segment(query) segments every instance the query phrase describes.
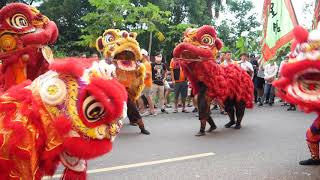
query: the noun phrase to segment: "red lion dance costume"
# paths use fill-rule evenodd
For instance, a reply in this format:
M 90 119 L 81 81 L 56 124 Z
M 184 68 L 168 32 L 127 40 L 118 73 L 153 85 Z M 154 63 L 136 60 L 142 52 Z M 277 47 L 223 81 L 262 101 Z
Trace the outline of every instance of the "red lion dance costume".
M 50 48 L 46 46 L 55 42 L 58 36 L 58 30 L 54 22 L 49 20 L 46 16 L 42 15 L 38 10 L 30 6 L 20 3 L 13 3 L 3 7 L 0 11 L 0 59 L 2 63 L 0 79 L 0 89 L 1 87 L 3 92 L 12 86 L 22 82 L 26 79 L 34 79 L 48 70 L 48 61 L 52 60 L 53 57 Z
M 320 30 L 315 30 L 309 33 L 306 29 L 299 26 L 295 28 L 294 33 L 296 40 L 292 46 L 292 54 L 291 52 L 289 63 L 283 66 L 281 73 L 281 78 L 277 81 L 273 85 L 282 91 L 278 91 L 278 95 L 286 101 L 297 105 L 306 113 L 314 112 L 318 113 L 318 116 L 307 131 L 306 136 L 308 147 L 311 153 L 311 158 L 300 162 L 301 165 L 320 165 L 319 153 L 320 131 L 320 119 L 319 115 L 320 111 Z
M 205 135 L 205 130 L 206 122 L 208 122 L 211 126 L 207 132 L 210 132 L 217 128 L 210 115 L 210 104 L 213 99 L 225 105 L 225 109 L 229 116 L 230 122 L 225 125 L 226 129 L 236 124 L 235 129 L 241 129 L 241 123 L 246 107 L 250 109 L 253 105 L 253 86 L 251 78 L 246 72 L 236 65 L 229 65 L 225 67 L 218 65 L 215 61 L 216 55 L 223 45 L 222 41 L 218 38 L 214 27 L 206 25 L 196 29 L 189 29 L 185 32 L 183 42 L 177 45 L 173 53 L 176 60 L 179 60 L 183 68 L 184 72 L 187 76 L 196 94 L 198 94 L 198 99 L 199 119 L 201 123 L 200 130 L 196 136 L 200 136 Z M 235 119 L 236 116 L 237 122 Z
M 69 58 L 55 61 L 50 65 L 50 71 L 36 78 L 33 82 L 27 81 L 11 88 L 3 94 L 0 98 L 0 179 L 39 180 L 45 175 L 52 176 L 60 162 L 65 166 L 65 170 L 62 179 L 67 180 L 82 180 L 86 179 L 86 175 L 87 165 L 86 160 L 100 156 L 108 152 L 112 149 L 112 142 L 122 126 L 121 119 L 126 115 L 126 104 L 127 94 L 125 89 L 118 81 L 114 80 L 111 74 L 110 66 L 102 61 L 98 62 L 86 59 Z

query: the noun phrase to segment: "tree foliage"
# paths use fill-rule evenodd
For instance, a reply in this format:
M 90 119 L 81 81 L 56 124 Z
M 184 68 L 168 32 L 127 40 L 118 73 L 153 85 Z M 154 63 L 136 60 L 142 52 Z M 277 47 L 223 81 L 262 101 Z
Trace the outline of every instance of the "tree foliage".
M 243 51 L 253 52 L 257 52 L 259 48 L 260 25 L 257 20 L 256 14 L 252 13 L 253 5 L 250 0 L 227 0 L 225 5 L 221 0 L 46 0 L 41 3 L 40 8 L 41 12 L 57 23 L 60 32 L 59 39 L 55 47 L 59 51 L 59 55 L 74 55 L 74 52 L 96 52 L 94 47 L 96 38 L 102 34 L 106 28 L 116 28 L 138 32 L 138 40 L 142 48 L 148 49 L 151 33 L 152 37 L 152 55 L 156 52 L 162 51 L 166 58 L 170 59 L 172 55 L 172 51 L 175 46 L 181 39 L 184 31 L 189 27 L 198 27 L 205 24 L 210 24 L 215 26 L 218 32 L 218 36 L 222 39 L 225 45 L 224 49 L 232 50 L 236 55 Z
M 42 0 L 0 0 L 0 9 L 6 5 L 6 4 L 16 2 L 24 3 L 30 5 L 31 5 L 35 2 L 38 2 Z
M 148 2 L 144 5 L 141 3 L 132 3 L 128 0 L 111 0 L 107 1 L 93 0 L 89 0 L 90 4 L 96 8 L 96 11 L 88 13 L 81 19 L 88 24 L 83 30 L 84 35 L 81 36 L 81 41 L 79 41 L 79 45 L 90 46 L 94 46 L 95 41 L 97 37 L 101 35 L 105 29 L 111 28 L 115 28 L 124 29 L 130 31 L 135 31 L 139 33 L 139 39 L 144 42 L 142 46 L 146 48 L 145 44 L 147 39 L 141 39 L 140 37 L 145 36 L 149 37 L 147 33 L 154 32 L 158 39 L 163 41 L 164 37 L 159 27 L 168 25 L 169 19 L 171 13 L 168 11 L 161 11 L 159 7 L 153 4 Z
M 261 26 L 257 19 L 257 14 L 252 11 L 254 7 L 251 1 L 247 0 L 229 0 L 227 5 L 222 12 L 223 16 L 225 14 L 228 16 L 221 17 L 221 22 L 217 25 L 217 29 L 219 36 L 223 41 L 226 49 L 231 50 L 237 58 L 243 52 L 258 53 L 260 49 L 260 46 Z
M 69 55 L 75 55 L 76 52 L 91 51 L 85 46 L 81 46 L 76 43 L 80 40 L 81 30 L 89 25 L 82 21 L 81 17 L 85 15 L 89 12 L 95 11 L 95 8 L 91 6 L 87 0 L 47 0 L 42 3 L 39 8 L 40 11 L 47 16 L 56 23 L 59 29 L 59 38 L 55 46 L 57 48 L 59 48 L 59 51 L 68 52 Z

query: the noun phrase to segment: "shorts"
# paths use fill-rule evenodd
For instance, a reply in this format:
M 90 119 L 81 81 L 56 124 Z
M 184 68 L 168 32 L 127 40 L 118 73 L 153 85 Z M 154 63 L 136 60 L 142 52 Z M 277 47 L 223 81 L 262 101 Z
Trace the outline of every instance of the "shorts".
M 164 85 L 164 89 L 166 90 L 170 90 L 170 86 L 167 80 L 166 82 L 165 80 Z
M 265 82 L 264 78 L 258 77 L 256 77 L 255 79 L 254 86 L 255 84 L 255 88 L 262 89 L 263 89 Z
M 147 96 L 152 96 L 153 94 L 152 88 L 150 87 L 145 87 L 141 94 Z
M 184 99 L 187 97 L 188 93 L 188 85 L 186 81 L 184 82 L 178 82 L 174 84 L 174 89 L 175 99 L 178 99 L 179 97 L 180 94 L 181 96 L 181 98 Z

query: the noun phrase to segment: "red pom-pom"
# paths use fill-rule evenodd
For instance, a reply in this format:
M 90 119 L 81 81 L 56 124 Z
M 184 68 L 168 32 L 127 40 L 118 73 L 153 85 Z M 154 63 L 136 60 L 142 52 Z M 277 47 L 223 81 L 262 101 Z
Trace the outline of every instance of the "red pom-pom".
M 70 120 L 64 116 L 62 116 L 58 117 L 58 118 L 54 120 L 53 124 L 55 128 L 59 134 L 60 136 L 64 136 L 65 135 L 71 130 L 72 126 L 72 124 Z
M 87 139 L 81 138 L 72 137 L 68 137 L 63 144 L 64 150 L 73 156 L 84 159 L 91 159 L 100 156 L 109 152 L 112 148 L 112 142 L 108 140 L 95 140 L 93 139 L 89 141 Z
M 66 74 L 71 75 L 77 77 L 81 77 L 85 69 L 90 67 L 95 60 L 96 62 L 96 59 L 90 58 L 82 58 L 71 57 L 67 58 L 57 59 L 50 65 L 49 69 L 52 70 L 56 71 L 62 74 Z
M 293 32 L 296 39 L 299 43 L 306 42 L 308 38 L 309 34 L 309 33 L 306 29 L 301 26 L 298 26 L 294 28 Z

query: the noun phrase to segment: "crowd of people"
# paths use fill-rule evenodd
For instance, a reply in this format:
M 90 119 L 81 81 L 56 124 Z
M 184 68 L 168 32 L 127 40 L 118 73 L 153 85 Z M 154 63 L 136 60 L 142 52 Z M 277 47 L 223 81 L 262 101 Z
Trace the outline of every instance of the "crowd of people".
M 141 114 L 141 116 L 153 116 L 157 115 L 155 108 L 159 108 L 161 113 L 169 114 L 166 108 L 170 107 L 170 99 L 174 99 L 173 113 L 183 112 L 184 113 L 190 113 L 185 107 L 194 107 L 192 111 L 193 113 L 198 112 L 197 103 L 197 97 L 192 92 L 192 88 L 185 75 L 179 62 L 172 59 L 169 65 L 166 64 L 161 53 L 157 53 L 152 62 L 147 51 L 143 49 L 142 52 L 146 69 L 145 87 L 140 98 L 137 103 Z M 253 54 L 243 53 L 240 56 L 240 60 L 236 60 L 232 59 L 232 52 L 230 51 L 220 52 L 216 62 L 222 66 L 227 66 L 231 64 L 236 64 L 246 71 L 252 78 L 254 86 L 254 102 L 259 107 L 266 105 L 272 106 L 275 102 L 275 89 L 271 83 L 280 76 L 281 69 L 285 63 L 288 63 L 288 56 L 281 63 L 279 67 L 276 63 L 267 63 Z M 218 102 L 213 102 L 211 108 L 212 109 L 220 109 L 220 113 L 226 115 L 223 104 L 219 104 Z M 280 99 L 283 103 L 282 106 L 288 106 L 288 111 L 294 111 L 297 109 L 294 105 L 284 102 Z

